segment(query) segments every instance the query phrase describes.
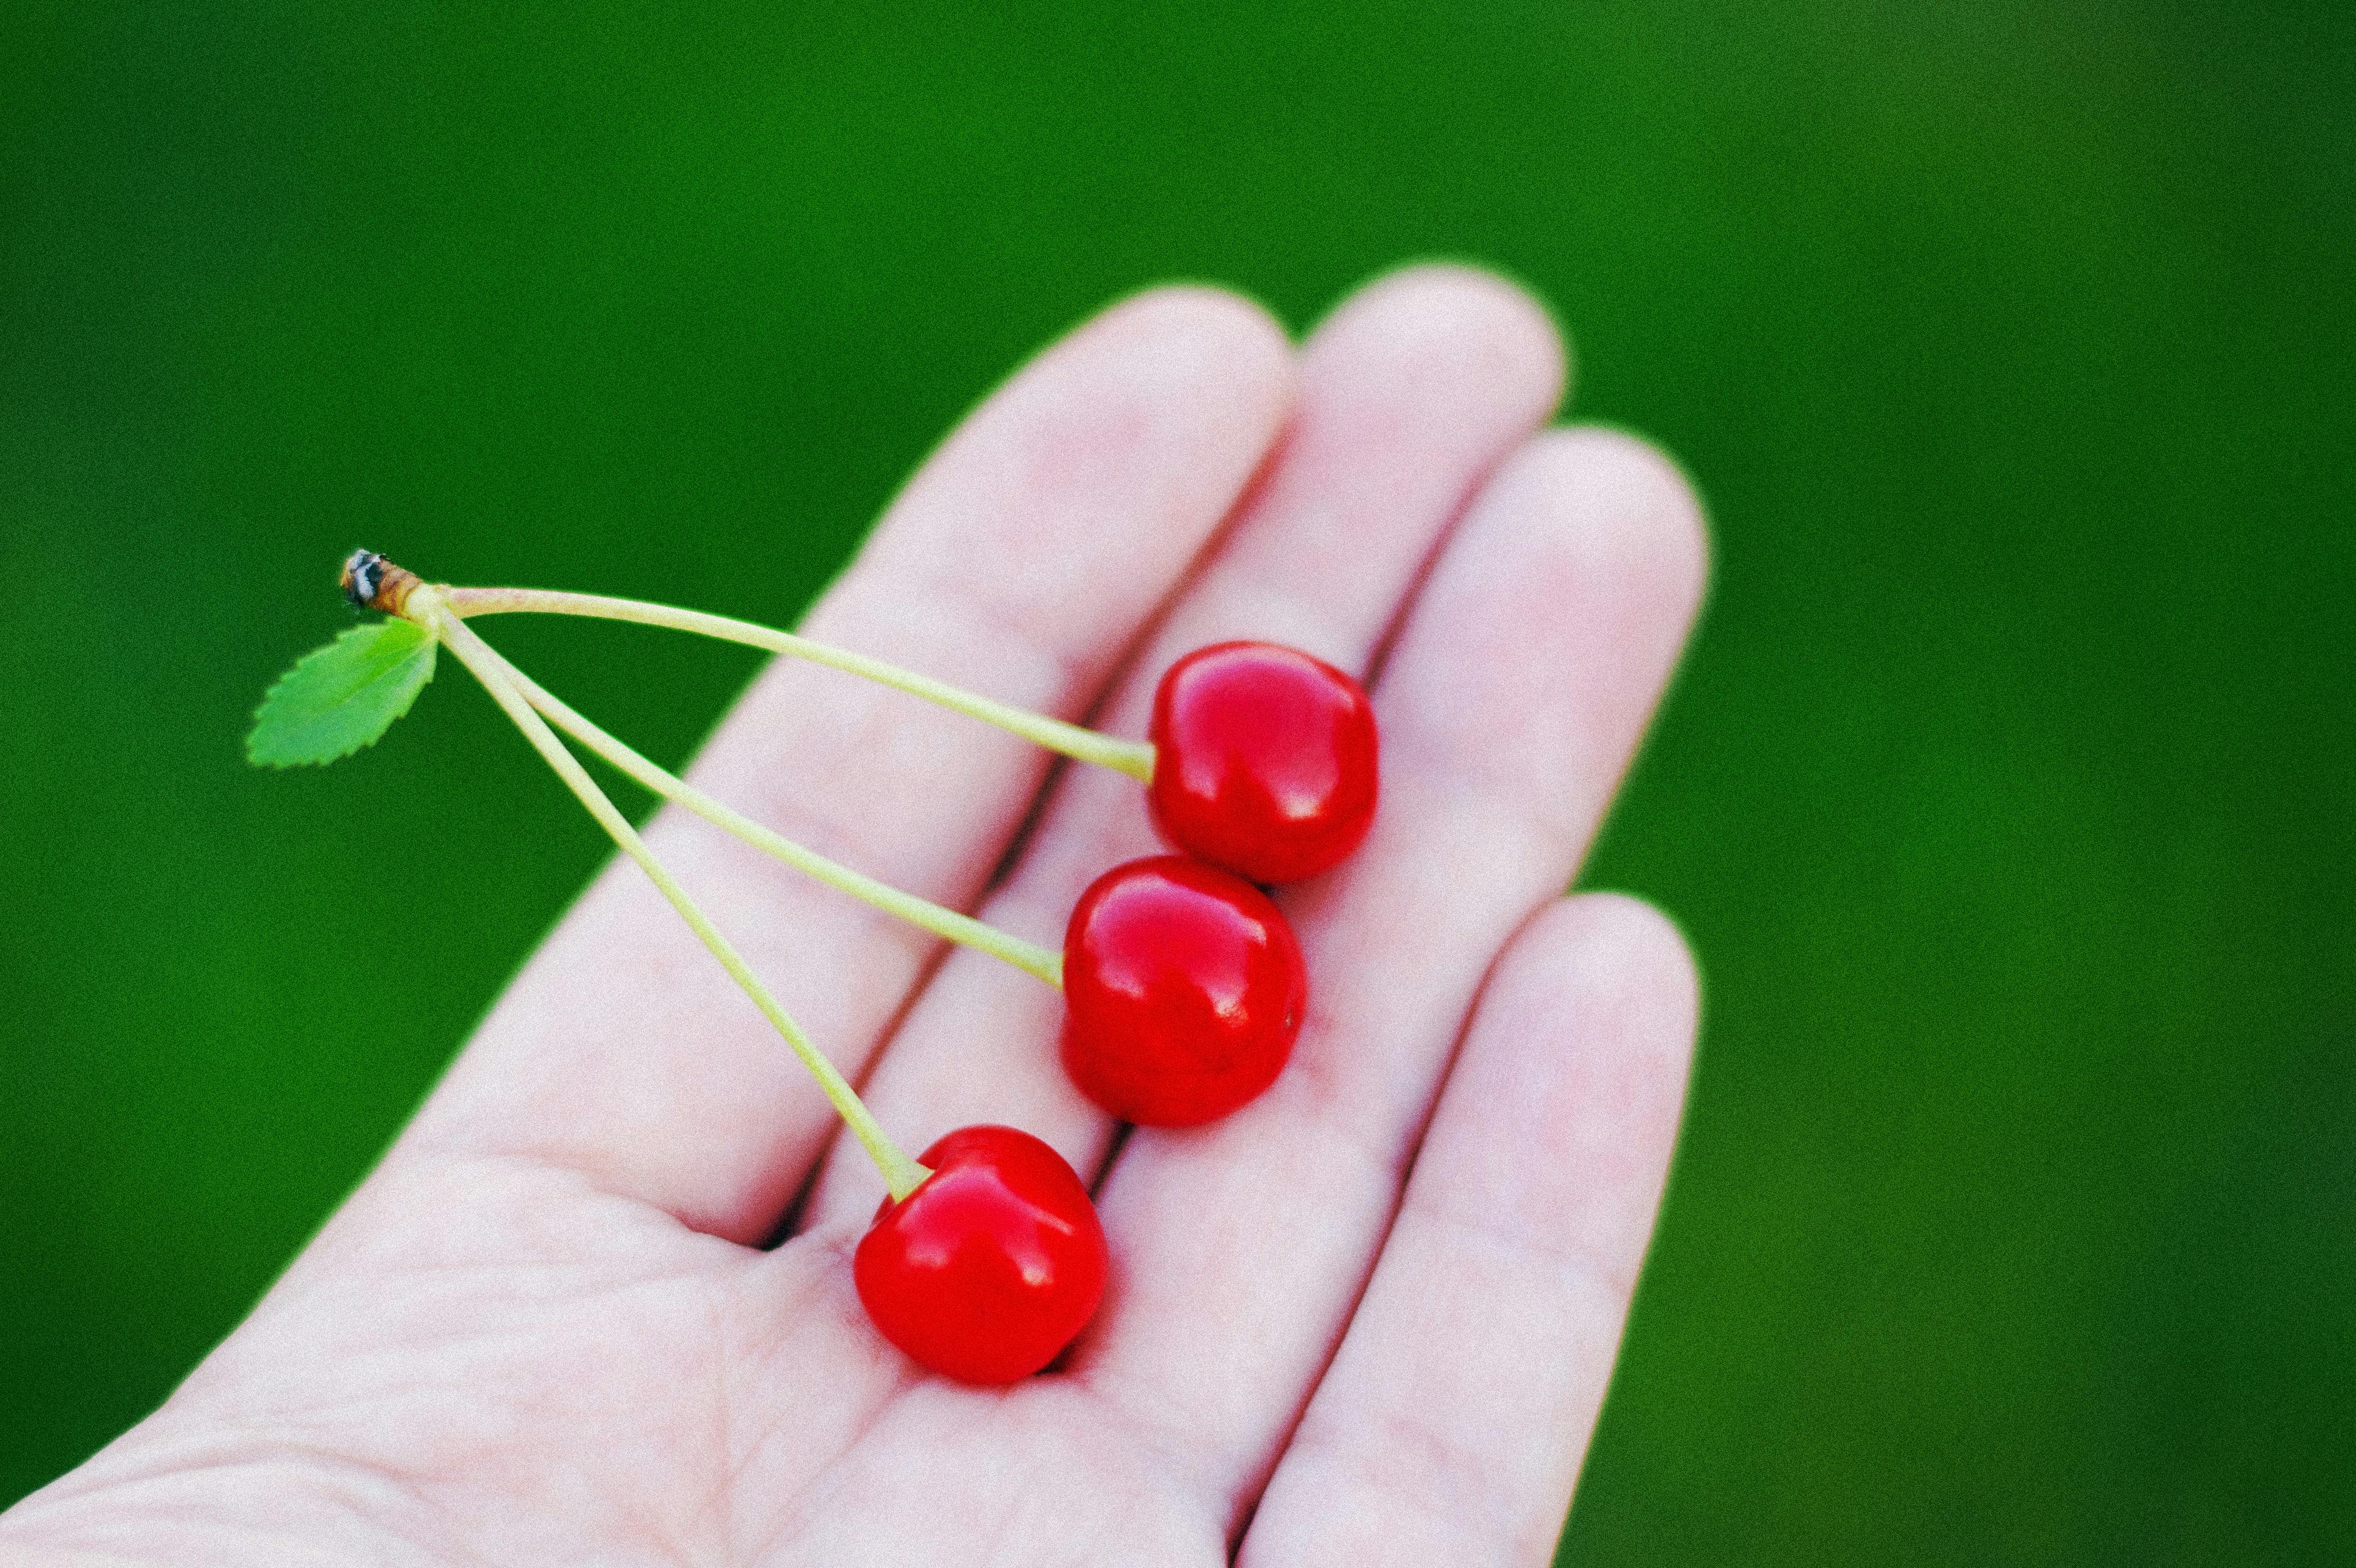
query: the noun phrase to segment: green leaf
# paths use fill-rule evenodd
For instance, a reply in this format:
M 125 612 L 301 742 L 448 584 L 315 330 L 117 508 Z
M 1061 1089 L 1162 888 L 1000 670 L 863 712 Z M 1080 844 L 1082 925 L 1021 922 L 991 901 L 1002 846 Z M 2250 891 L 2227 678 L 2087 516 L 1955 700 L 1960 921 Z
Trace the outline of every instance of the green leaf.
M 246 748 L 250 763 L 275 768 L 331 762 L 373 743 L 409 708 L 434 673 L 437 642 L 427 631 L 408 620 L 391 618 L 346 630 L 333 642 L 305 655 L 268 691 L 257 711 Z

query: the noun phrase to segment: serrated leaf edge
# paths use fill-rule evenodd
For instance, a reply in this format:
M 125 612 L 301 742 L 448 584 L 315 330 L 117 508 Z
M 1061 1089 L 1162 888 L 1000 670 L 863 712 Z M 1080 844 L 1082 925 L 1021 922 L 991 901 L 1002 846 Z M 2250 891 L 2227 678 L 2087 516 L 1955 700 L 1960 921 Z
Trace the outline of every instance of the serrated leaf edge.
M 328 643 L 320 645 L 296 659 L 266 691 L 254 711 L 244 750 L 249 765 L 280 770 L 305 766 L 327 766 L 375 745 L 391 726 L 408 713 L 426 685 L 432 682 L 437 664 L 440 639 L 429 634 L 423 642 L 427 672 L 406 699 L 371 736 L 327 757 L 279 759 L 256 757 L 253 745 L 263 714 L 305 662 L 350 638 L 386 623 L 373 622 L 346 628 Z M 383 680 L 394 677 L 407 665 L 403 662 L 371 679 L 345 700 L 350 702 Z

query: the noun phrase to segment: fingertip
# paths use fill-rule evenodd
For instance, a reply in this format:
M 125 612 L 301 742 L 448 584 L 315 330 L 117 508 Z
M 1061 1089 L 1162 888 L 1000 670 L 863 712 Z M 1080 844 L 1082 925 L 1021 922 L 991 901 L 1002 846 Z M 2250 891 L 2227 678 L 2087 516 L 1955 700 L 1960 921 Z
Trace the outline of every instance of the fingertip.
M 1263 305 L 1236 291 L 1210 285 L 1182 283 L 1158 285 L 1114 304 L 1081 328 L 1076 337 L 1109 338 L 1123 355 L 1141 354 L 1198 372 L 1208 371 L 1228 382 L 1233 392 L 1273 420 L 1291 400 L 1295 355 L 1283 325 Z
M 1582 988 L 1593 1001 L 1616 1007 L 1624 1015 L 1641 1009 L 1641 1026 L 1626 1030 L 1627 1038 L 1640 1040 L 1682 1073 L 1691 1052 L 1700 1008 L 1700 974 L 1690 943 L 1676 920 L 1651 902 L 1627 893 L 1605 891 L 1575 895 L 1555 901 L 1539 918 L 1554 926 L 1553 937 L 1564 946 L 1564 961 L 1584 978 Z
M 1697 1004 L 1697 972 L 1689 949 L 1675 923 L 1647 902 L 1622 894 L 1585 894 L 1557 899 L 1534 917 L 1508 948 L 1482 998 L 1462 1069 L 1478 1102 L 1509 1101 L 1518 1109 L 1495 1118 L 1487 1138 L 1504 1148 L 1486 1156 L 1521 1174 L 1516 1181 L 1495 1170 L 1497 1201 L 1522 1212 L 1537 1231 L 1554 1235 L 1624 1297 L 1640 1265 L 1681 1121 L 1691 1068 Z
M 1676 467 L 1651 446 L 1618 432 L 1574 427 L 1543 432 L 1524 441 L 1483 486 L 1417 600 L 1380 677 L 1377 701 L 1385 705 L 1387 779 L 1412 769 L 1453 779 L 1573 846 L 1582 846 L 1656 708 L 1691 630 L 1708 567 L 1698 504 Z
M 1692 625 L 1708 585 L 1711 552 L 1706 512 L 1698 492 L 1683 467 L 1655 444 L 1630 432 L 1608 425 L 1582 424 L 1550 430 L 1533 439 L 1501 472 L 1500 482 L 1535 492 L 1532 504 L 1516 510 L 1543 525 L 1594 520 L 1605 521 L 1616 568 L 1657 607 L 1668 613 L 1681 631 Z
M 1473 369 L 1484 397 L 1511 407 L 1517 418 L 1533 426 L 1546 420 L 1561 402 L 1570 369 L 1566 338 L 1549 310 L 1533 293 L 1493 272 L 1458 263 L 1426 261 L 1387 273 L 1349 294 L 1311 334 L 1304 354 L 1312 366 L 1321 360 L 1374 357 L 1419 362 L 1430 360 L 1436 349 Z

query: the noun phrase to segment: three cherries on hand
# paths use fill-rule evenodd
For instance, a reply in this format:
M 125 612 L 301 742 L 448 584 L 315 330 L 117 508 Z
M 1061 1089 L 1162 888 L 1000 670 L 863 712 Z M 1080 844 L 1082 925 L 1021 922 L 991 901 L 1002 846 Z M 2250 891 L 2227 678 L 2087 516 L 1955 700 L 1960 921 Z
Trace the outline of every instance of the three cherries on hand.
M 1288 1061 L 1305 1011 L 1308 983 L 1300 943 L 1261 886 L 1310 877 L 1336 865 L 1365 839 L 1377 803 L 1378 746 L 1375 714 L 1361 684 L 1342 671 L 1295 650 L 1261 642 L 1221 642 L 1184 655 L 1161 677 L 1144 746 L 1022 712 L 844 650 L 728 618 L 597 596 L 430 585 L 363 551 L 345 563 L 344 589 L 356 603 L 410 620 L 466 662 L 619 843 L 643 866 L 801 1057 L 882 1171 L 890 1190 L 854 1254 L 859 1299 L 884 1337 L 928 1369 L 974 1384 L 1006 1384 L 1043 1369 L 1082 1331 L 1100 1301 L 1109 1266 L 1104 1232 L 1083 1181 L 1050 1145 L 1015 1128 L 983 1124 L 954 1130 L 907 1161 L 549 730 L 550 722 L 648 787 L 838 887 L 943 935 L 997 954 L 1065 991 L 1061 1063 L 1077 1090 L 1116 1119 L 1141 1125 L 1183 1128 L 1225 1116 L 1268 1089 Z M 1145 781 L 1152 822 L 1176 851 L 1109 868 L 1078 897 L 1058 955 L 841 867 L 743 817 L 643 758 L 547 693 L 485 644 L 465 620 L 500 610 L 581 614 L 678 627 L 823 662 L 897 686 Z
M 1377 737 L 1372 708 L 1358 682 L 1309 655 L 1270 644 L 1228 641 L 1186 654 L 1160 681 L 1151 719 L 1151 812 L 1163 835 L 1185 853 L 1132 860 L 1105 872 L 1078 898 L 1066 929 L 1062 975 L 1067 1006 L 1060 1055 L 1074 1085 L 1114 1118 L 1146 1126 L 1189 1126 L 1225 1116 L 1268 1089 L 1288 1060 L 1306 1007 L 1307 980 L 1301 949 L 1280 910 L 1255 884 L 1306 878 L 1336 864 L 1365 837 L 1377 799 Z M 952 1132 L 922 1156 L 936 1173 L 905 1199 L 886 1199 L 854 1256 L 855 1284 L 871 1317 L 886 1337 L 928 1369 L 971 1382 L 1006 1383 L 1040 1370 L 1084 1328 L 1101 1296 L 1108 1265 L 1103 1231 L 1084 1185 L 1050 1146 L 1012 1128 L 982 1125 Z

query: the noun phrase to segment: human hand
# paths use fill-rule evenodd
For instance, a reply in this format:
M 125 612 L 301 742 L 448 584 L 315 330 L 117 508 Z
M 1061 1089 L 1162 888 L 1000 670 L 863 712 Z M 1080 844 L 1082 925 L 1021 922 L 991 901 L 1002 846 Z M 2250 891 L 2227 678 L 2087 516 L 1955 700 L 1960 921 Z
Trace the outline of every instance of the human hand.
M 925 1376 L 873 1332 L 851 1291 L 849 1256 L 883 1188 L 804 1072 L 632 865 L 611 865 L 530 961 L 397 1144 L 253 1313 L 147 1423 L 0 1520 L 0 1545 L 30 1563 L 1541 1563 L 1551 1548 L 1606 1382 L 1674 1140 L 1696 1014 L 1690 961 L 1665 921 L 1630 899 L 1561 897 L 1677 655 L 1705 575 L 1697 507 L 1672 467 L 1636 441 L 1592 429 L 1535 433 L 1558 395 L 1562 354 L 1543 315 L 1494 277 L 1425 267 L 1362 290 L 1295 352 L 1250 306 L 1205 290 L 1165 289 L 1116 306 L 1022 371 L 935 454 L 807 625 L 813 634 L 1013 702 L 1141 735 L 1154 678 L 1180 651 L 1232 636 L 1277 639 L 1365 673 L 1384 727 L 1383 801 L 1368 842 L 1336 871 L 1279 895 L 1308 956 L 1312 1003 L 1290 1067 L 1259 1100 L 1206 1128 L 1119 1135 L 1059 1070 L 1055 993 L 983 956 L 938 945 L 669 811 L 648 838 L 908 1148 L 968 1122 L 1009 1122 L 1046 1138 L 1098 1187 L 1115 1275 L 1096 1322 L 1052 1373 L 1002 1391 Z M 694 769 L 703 788 L 862 870 L 1047 943 L 1097 872 L 1156 846 L 1136 787 L 884 689 L 780 660 L 742 701 Z

